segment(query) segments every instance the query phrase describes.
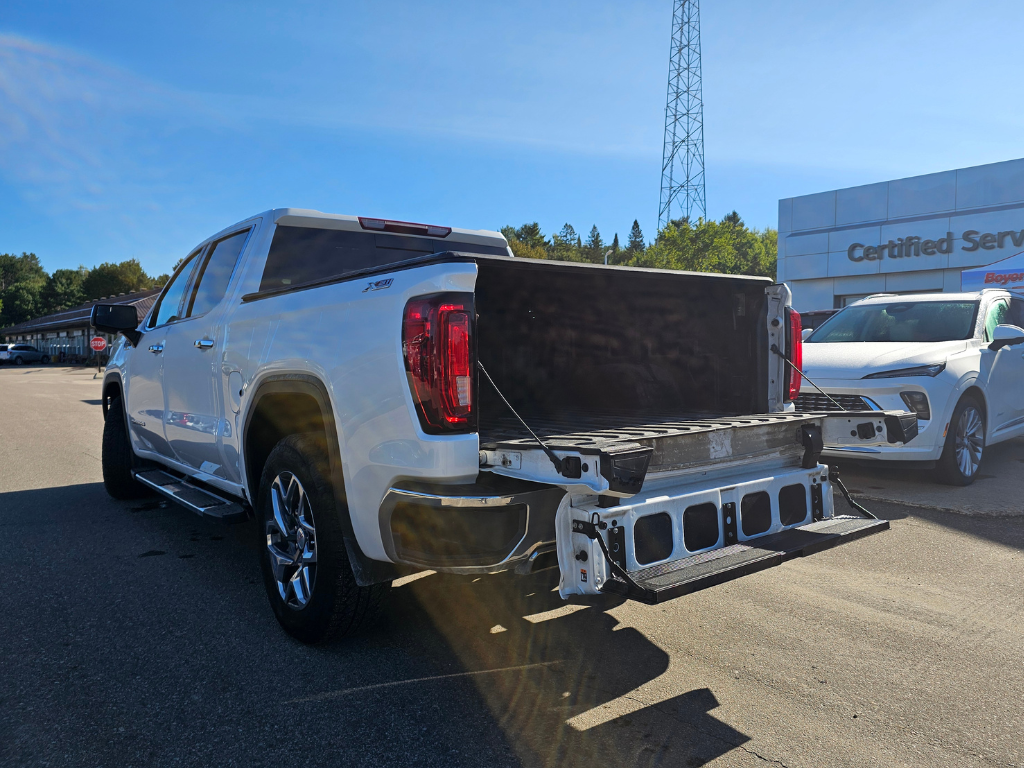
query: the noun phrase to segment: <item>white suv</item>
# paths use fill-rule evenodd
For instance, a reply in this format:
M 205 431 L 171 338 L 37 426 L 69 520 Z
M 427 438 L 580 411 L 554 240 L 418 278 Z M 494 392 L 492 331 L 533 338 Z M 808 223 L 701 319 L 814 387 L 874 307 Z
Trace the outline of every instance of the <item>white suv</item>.
M 986 446 L 1024 434 L 1024 328 L 1024 300 L 1002 290 L 904 296 L 878 295 L 863 299 L 836 314 L 805 339 L 803 367 L 809 379 L 820 386 L 828 398 L 810 384 L 804 384 L 795 405 L 798 411 L 910 408 L 918 414 L 919 434 L 908 446 L 829 447 L 825 454 L 853 456 L 863 459 L 939 461 L 939 478 L 957 486 L 974 482 Z

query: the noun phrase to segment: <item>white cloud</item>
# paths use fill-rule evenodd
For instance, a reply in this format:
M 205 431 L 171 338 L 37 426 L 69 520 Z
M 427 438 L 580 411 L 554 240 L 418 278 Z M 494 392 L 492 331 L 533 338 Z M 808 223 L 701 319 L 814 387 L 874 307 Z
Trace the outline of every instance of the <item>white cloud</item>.
M 132 199 L 139 204 L 152 204 L 134 194 L 160 176 L 160 169 L 142 161 L 146 152 L 145 131 L 155 118 L 181 124 L 183 117 L 208 112 L 198 100 L 66 48 L 51 46 L 13 35 L 0 35 L 0 170 L 31 198 L 44 203 L 47 212 L 55 215 L 68 206 L 82 211 L 108 208 Z

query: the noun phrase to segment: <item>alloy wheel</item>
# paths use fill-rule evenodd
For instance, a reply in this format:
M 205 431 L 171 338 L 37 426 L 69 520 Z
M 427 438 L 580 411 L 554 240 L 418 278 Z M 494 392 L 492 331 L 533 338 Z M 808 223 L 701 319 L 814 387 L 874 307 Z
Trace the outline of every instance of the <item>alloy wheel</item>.
M 956 426 L 955 439 L 955 448 L 957 464 L 962 474 L 969 478 L 974 476 L 980 464 L 984 447 L 984 424 L 979 410 L 973 406 L 967 406 L 961 414 Z
M 317 560 L 316 537 L 313 514 L 308 497 L 298 477 L 289 472 L 282 472 L 275 477 L 270 489 L 273 515 L 266 523 L 266 539 L 272 572 L 281 598 L 288 607 L 300 611 L 308 604 L 315 584 Z

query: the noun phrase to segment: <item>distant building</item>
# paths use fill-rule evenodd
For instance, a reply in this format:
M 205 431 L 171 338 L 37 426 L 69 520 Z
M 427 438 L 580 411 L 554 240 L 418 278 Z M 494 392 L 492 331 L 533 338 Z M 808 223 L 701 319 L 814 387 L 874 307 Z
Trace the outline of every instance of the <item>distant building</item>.
M 84 361 L 95 355 L 88 344 L 93 336 L 104 337 L 110 345 L 115 337 L 97 332 L 89 324 L 92 308 L 96 303 L 113 304 L 129 304 L 135 306 L 140 321 L 148 312 L 159 295 L 161 288 L 98 299 L 68 310 L 32 319 L 0 330 L 0 340 L 30 344 L 49 355 L 54 362 L 59 361 L 61 353 L 67 361 Z
M 977 279 L 962 280 L 962 272 L 993 264 L 991 286 L 983 285 L 989 271 L 982 272 L 981 287 L 1016 287 L 1024 282 L 1024 270 L 1014 267 L 1018 260 L 997 264 L 1024 252 L 1024 158 L 779 200 L 778 253 L 778 280 L 792 288 L 795 307 L 800 311 L 840 308 L 866 295 L 885 292 L 894 293 L 957 292 L 963 288 L 977 289 Z

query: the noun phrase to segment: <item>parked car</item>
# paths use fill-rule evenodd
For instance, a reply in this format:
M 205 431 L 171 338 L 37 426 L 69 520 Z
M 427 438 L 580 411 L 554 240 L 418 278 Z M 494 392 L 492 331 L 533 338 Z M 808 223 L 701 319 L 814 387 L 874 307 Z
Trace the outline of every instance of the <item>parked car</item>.
M 826 310 L 817 310 L 801 312 L 800 315 L 802 328 L 806 338 L 807 332 L 815 330 L 819 327 L 827 320 L 839 311 L 838 309 L 828 309 Z
M 144 320 L 124 305 L 96 305 L 91 320 L 96 329 L 122 334 L 113 346 L 103 381 L 102 473 L 108 493 L 121 499 L 152 490 L 199 514 L 227 521 L 258 520 L 264 584 L 274 613 L 287 632 L 314 643 L 355 629 L 372 614 L 393 579 L 423 568 L 469 575 L 559 567 L 562 596 L 613 593 L 654 604 L 884 529 L 886 521 L 835 514 L 832 474 L 818 459 L 823 442 L 874 445 L 912 440 L 917 418 L 901 405 L 897 413 L 797 414 L 791 409 L 800 381 L 784 359 L 799 360 L 800 328 L 788 288 L 767 279 L 514 259 L 502 234 L 286 209 L 265 212 L 210 237 L 185 258 Z
M 6 351 L 0 346 L 0 361 L 5 361 L 17 365 L 21 365 L 27 363 L 39 363 L 46 364 L 50 362 L 50 356 L 46 353 L 41 351 L 30 345 L 24 344 L 8 344 Z
M 799 410 L 880 410 L 905 407 L 918 413 L 919 433 L 912 444 L 897 446 L 826 446 L 826 456 L 854 456 L 858 459 L 900 461 L 917 460 L 938 461 L 938 479 L 957 485 L 967 485 L 975 480 L 987 446 L 1024 434 L 1024 328 L 1024 300 L 1002 289 L 970 293 L 899 296 L 879 295 L 865 298 L 840 311 L 804 340 L 803 369 L 807 378 L 819 385 L 828 397 L 806 383 L 794 406 Z

